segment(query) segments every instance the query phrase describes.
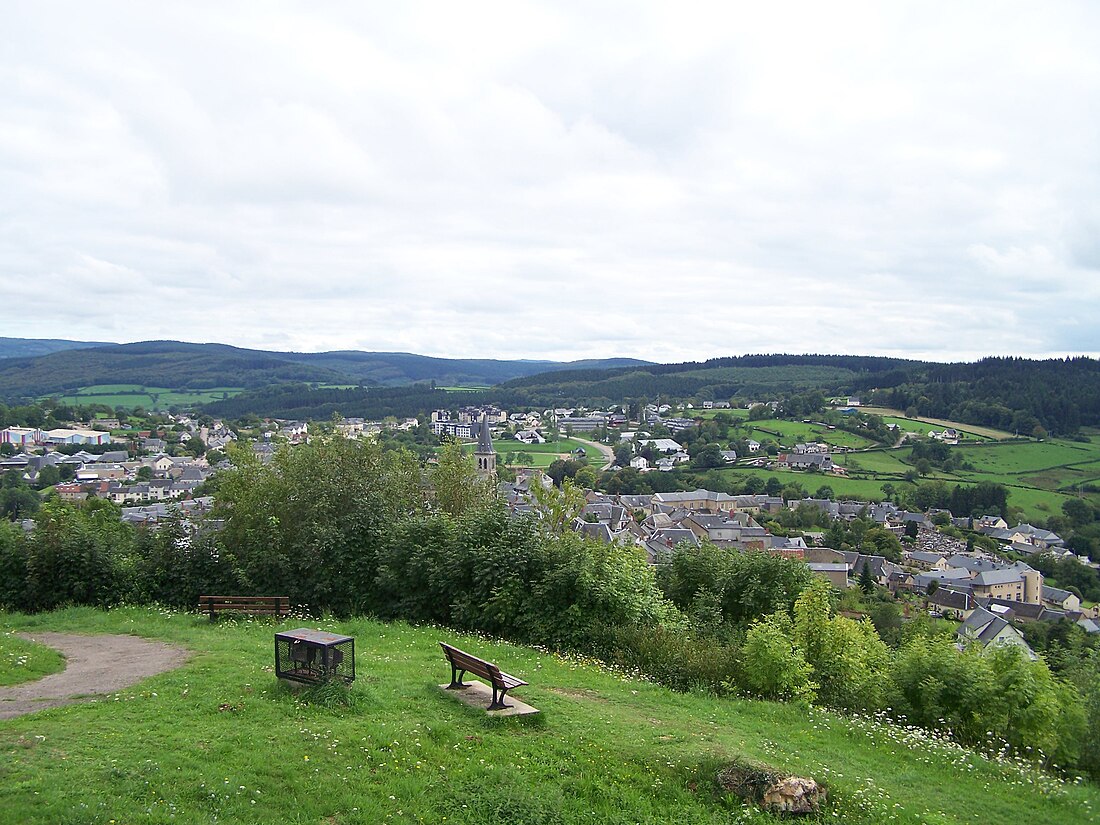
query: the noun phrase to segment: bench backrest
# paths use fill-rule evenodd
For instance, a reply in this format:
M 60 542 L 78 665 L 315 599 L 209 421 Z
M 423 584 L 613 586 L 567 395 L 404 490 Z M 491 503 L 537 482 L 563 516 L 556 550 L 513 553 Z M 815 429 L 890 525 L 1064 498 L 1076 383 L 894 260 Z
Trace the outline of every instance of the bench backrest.
M 490 680 L 500 686 L 503 682 L 499 668 L 494 664 L 442 642 L 439 642 L 448 660 L 459 669 Z
M 199 608 L 214 610 L 265 611 L 285 613 L 289 611 L 289 596 L 211 596 L 201 595 L 199 599 Z

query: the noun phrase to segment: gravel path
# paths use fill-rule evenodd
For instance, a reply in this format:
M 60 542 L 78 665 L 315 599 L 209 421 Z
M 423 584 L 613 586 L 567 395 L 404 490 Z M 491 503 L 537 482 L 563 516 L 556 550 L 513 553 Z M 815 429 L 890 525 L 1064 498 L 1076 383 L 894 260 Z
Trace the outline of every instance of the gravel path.
M 11 718 L 44 709 L 92 699 L 96 696 L 116 692 L 150 676 L 181 666 L 188 659 L 189 652 L 180 647 L 126 635 L 81 635 L 46 632 L 17 634 L 23 638 L 50 646 L 60 651 L 67 659 L 65 670 L 35 681 L 10 687 L 0 687 L 0 719 Z

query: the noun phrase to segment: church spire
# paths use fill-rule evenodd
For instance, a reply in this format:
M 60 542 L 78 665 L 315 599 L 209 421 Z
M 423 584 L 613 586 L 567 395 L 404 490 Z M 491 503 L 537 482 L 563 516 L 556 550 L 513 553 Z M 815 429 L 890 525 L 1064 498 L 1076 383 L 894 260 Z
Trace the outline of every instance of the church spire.
M 496 454 L 489 431 L 488 416 L 483 412 L 479 431 L 477 448 L 474 454 L 477 461 L 478 471 L 483 477 L 490 477 L 495 476 L 496 460 Z

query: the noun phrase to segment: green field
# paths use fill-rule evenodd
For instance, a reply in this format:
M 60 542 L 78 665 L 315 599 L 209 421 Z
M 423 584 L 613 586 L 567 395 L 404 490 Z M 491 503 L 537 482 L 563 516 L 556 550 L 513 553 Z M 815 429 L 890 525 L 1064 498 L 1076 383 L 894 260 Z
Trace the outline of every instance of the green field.
M 946 473 L 934 468 L 926 480 L 941 480 L 948 484 L 976 484 L 985 480 L 1009 487 L 1009 505 L 1020 508 L 1022 518 L 1042 522 L 1047 516 L 1060 514 L 1062 504 L 1077 486 L 1100 479 L 1100 444 L 1057 440 L 1042 441 L 987 441 L 980 445 L 952 447 L 952 452 L 959 455 L 975 469 Z M 889 482 L 901 491 L 913 486 L 902 478 L 915 468 L 909 461 L 910 448 L 887 450 L 834 454 L 834 462 L 849 468 L 850 478 L 845 479 L 822 475 L 813 476 L 803 473 L 782 473 L 764 470 L 750 470 L 754 474 L 764 476 L 775 475 L 785 481 L 800 480 L 806 487 L 816 489 L 822 478 L 830 478 L 829 484 L 838 495 L 859 495 L 861 491 L 881 499 L 881 483 Z M 1089 499 L 1100 505 L 1100 495 L 1090 494 Z
M 834 491 L 836 499 L 882 500 L 884 496 L 880 486 L 885 481 L 890 481 L 897 489 L 905 489 L 906 485 L 893 479 L 856 479 L 825 473 L 811 473 L 795 471 L 773 470 L 761 468 L 737 468 L 717 471 L 724 475 L 739 477 L 750 475 L 759 477 L 765 480 L 774 476 L 784 485 L 794 483 L 801 484 L 811 497 L 820 486 L 828 486 Z
M 955 447 L 964 459 L 986 474 L 1015 476 L 1019 474 L 1081 464 L 1089 464 L 1100 460 L 1100 451 L 1095 444 L 1055 440 L 1023 442 L 997 443 L 982 447 Z
M 0 630 L 133 634 L 182 645 L 193 653 L 185 666 L 92 701 L 0 721 L 0 824 L 25 825 L 64 823 L 266 823 L 506 825 L 780 823 L 790 821 L 762 814 L 719 790 L 715 774 L 732 760 L 756 760 L 825 782 L 830 801 L 816 822 L 958 825 L 965 823 L 1079 823 L 1095 821 L 1100 792 L 1093 784 L 1072 784 L 1020 764 L 984 757 L 913 731 L 805 707 L 677 693 L 588 661 L 438 628 L 364 621 L 289 620 L 355 636 L 357 677 L 348 707 L 305 701 L 278 684 L 272 670 L 272 634 L 279 626 L 260 621 L 210 623 L 203 616 L 122 607 L 109 613 L 80 608 L 32 616 L 0 614 Z M 437 643 L 440 638 L 483 656 L 532 683 L 515 694 L 543 711 L 527 721 L 491 719 L 438 690 L 450 675 Z
M 224 399 L 242 393 L 243 387 L 225 387 L 191 391 L 182 391 L 156 387 L 149 387 L 133 384 L 110 384 L 84 387 L 71 394 L 50 397 L 56 398 L 60 403 L 72 405 L 102 404 L 113 408 L 118 407 L 130 408 L 141 407 L 150 410 L 162 410 L 174 406 L 186 407 Z
M 833 459 L 835 463 L 849 468 L 849 472 L 853 475 L 866 473 L 896 476 L 902 476 L 913 469 L 912 465 L 905 462 L 902 458 L 908 458 L 909 450 L 875 450 L 875 451 L 841 454 L 834 454 Z
M 939 419 L 922 417 L 915 419 L 906 418 L 901 411 L 874 407 L 865 407 L 860 410 L 866 413 L 882 416 L 887 423 L 897 423 L 905 430 L 927 435 L 929 430 L 936 429 L 953 428 L 960 432 L 964 438 L 979 440 L 998 440 L 1012 438 L 1012 434 L 991 428 Z
M 498 455 L 498 461 L 504 463 L 506 455 L 511 452 L 525 452 L 530 454 L 533 460 L 530 464 L 517 466 L 525 466 L 533 468 L 544 469 L 563 455 L 579 448 L 584 449 L 587 460 L 597 468 L 603 464 L 603 457 L 598 449 L 569 438 L 562 438 L 555 442 L 527 445 L 512 438 L 495 440 L 494 447 Z M 466 451 L 472 453 L 477 446 L 473 442 L 463 446 Z
M 836 447 L 845 447 L 855 449 L 863 449 L 874 446 L 876 443 L 859 435 L 838 429 L 829 430 L 827 426 L 777 419 L 745 422 L 741 430 L 750 438 L 760 441 L 769 438 L 777 441 L 785 447 L 790 448 L 796 443 L 815 442 L 823 442 Z

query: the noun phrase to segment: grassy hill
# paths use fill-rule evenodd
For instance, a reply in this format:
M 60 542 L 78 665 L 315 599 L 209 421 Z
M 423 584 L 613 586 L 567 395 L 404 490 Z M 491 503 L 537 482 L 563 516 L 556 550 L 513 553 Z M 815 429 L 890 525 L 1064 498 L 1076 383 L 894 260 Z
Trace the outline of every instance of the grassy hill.
M 0 722 L 0 823 L 283 822 L 340 823 L 416 822 L 497 824 L 778 822 L 721 793 L 714 776 L 731 759 L 752 759 L 815 777 L 827 784 L 832 802 L 819 821 L 854 823 L 1077 823 L 1095 821 L 1100 792 L 1093 785 L 1068 783 L 1010 761 L 988 759 L 913 731 L 793 706 L 676 693 L 594 663 L 435 628 L 370 622 L 289 621 L 348 633 L 356 638 L 357 672 L 350 708 L 305 702 L 277 684 L 272 673 L 272 624 L 251 621 L 211 624 L 196 615 L 128 608 L 105 613 L 81 608 L 33 616 L 0 614 L 0 630 L 130 633 L 181 644 L 193 652 L 187 665 L 98 700 Z M 516 693 L 544 712 L 533 720 L 495 720 L 442 694 L 436 687 L 450 674 L 436 642 L 442 638 L 493 660 L 532 683 Z

